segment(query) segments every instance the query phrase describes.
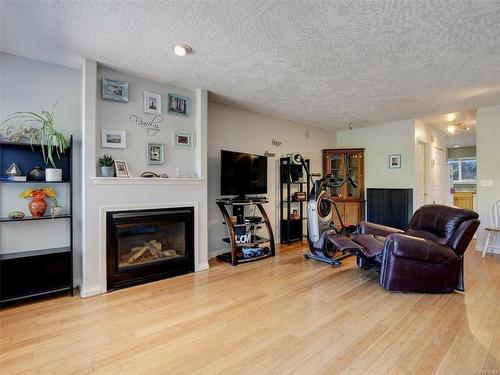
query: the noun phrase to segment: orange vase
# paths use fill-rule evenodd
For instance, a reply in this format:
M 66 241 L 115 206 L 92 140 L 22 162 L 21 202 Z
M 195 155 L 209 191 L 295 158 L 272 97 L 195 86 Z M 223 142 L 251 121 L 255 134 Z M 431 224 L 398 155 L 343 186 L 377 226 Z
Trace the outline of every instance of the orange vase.
M 30 203 L 29 202 L 28 207 L 33 217 L 42 217 L 45 213 L 47 209 L 47 204 L 45 200 L 44 201 L 45 195 L 43 192 L 38 192 L 34 191 L 32 195 L 32 199 Z

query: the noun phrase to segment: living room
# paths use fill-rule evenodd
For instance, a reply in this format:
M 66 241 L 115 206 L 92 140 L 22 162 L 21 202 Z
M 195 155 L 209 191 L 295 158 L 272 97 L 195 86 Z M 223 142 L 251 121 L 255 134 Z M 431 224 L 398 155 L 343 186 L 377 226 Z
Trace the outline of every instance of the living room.
M 307 373 L 497 373 L 500 369 L 500 228 L 500 168 L 497 145 L 500 134 L 500 4 L 493 2 L 288 2 L 218 2 L 135 1 L 98 2 L 2 1 L 0 67 L 0 322 L 0 368 L 3 373 Z M 456 182 L 474 184 L 474 205 L 463 209 L 453 199 L 453 192 L 464 187 Z M 461 178 L 463 159 L 474 160 L 474 177 Z M 455 145 L 475 146 L 474 156 L 452 153 Z M 453 178 L 455 160 L 460 160 L 455 184 Z M 473 140 L 460 144 L 461 134 Z

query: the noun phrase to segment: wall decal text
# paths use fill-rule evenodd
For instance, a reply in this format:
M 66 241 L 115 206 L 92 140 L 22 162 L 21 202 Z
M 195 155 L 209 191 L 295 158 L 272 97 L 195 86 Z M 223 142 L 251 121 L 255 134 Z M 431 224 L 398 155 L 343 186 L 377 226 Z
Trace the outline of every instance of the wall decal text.
M 150 120 L 146 120 L 139 116 L 135 115 L 130 115 L 130 121 L 136 125 L 137 126 L 146 129 L 146 134 L 149 136 L 154 136 L 161 130 L 162 126 L 161 124 L 164 120 L 162 116 L 155 116 L 151 119 Z

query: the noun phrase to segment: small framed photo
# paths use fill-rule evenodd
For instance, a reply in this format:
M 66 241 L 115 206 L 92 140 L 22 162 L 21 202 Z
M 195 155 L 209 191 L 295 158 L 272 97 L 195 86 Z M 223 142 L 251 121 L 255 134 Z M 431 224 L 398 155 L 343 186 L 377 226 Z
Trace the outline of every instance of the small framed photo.
M 153 92 L 144 91 L 144 112 L 156 115 L 161 115 L 161 96 L 160 94 L 152 93 Z
M 396 168 L 401 168 L 401 154 L 395 154 L 393 155 L 389 155 L 389 168 L 393 169 Z
M 146 146 L 146 156 L 147 164 L 150 165 L 160 165 L 164 164 L 164 144 L 158 143 L 148 143 Z
M 189 116 L 189 98 L 185 97 L 179 96 L 178 95 L 169 93 L 168 96 L 168 113 L 173 114 L 184 116 Z
M 102 148 L 126 148 L 126 130 L 115 130 L 103 129 L 101 132 Z
M 113 80 L 102 78 L 101 81 L 101 95 L 102 99 L 126 103 L 129 102 L 128 82 Z
M 192 149 L 193 147 L 193 132 L 187 131 L 182 131 L 174 130 L 174 139 L 173 143 L 175 148 L 188 149 Z
M 130 176 L 128 166 L 126 161 L 119 160 L 115 160 L 114 162 L 115 172 L 116 177 L 128 177 Z

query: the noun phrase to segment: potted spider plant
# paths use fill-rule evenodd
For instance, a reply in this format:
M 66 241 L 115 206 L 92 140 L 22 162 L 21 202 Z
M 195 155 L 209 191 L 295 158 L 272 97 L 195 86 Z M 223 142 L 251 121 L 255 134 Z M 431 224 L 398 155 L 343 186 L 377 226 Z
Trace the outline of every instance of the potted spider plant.
M 41 114 L 33 112 L 25 111 L 15 112 L 8 116 L 2 123 L 2 125 L 13 120 L 22 120 L 21 126 L 28 123 L 39 123 L 41 126 L 33 132 L 30 138 L 32 149 L 34 144 L 40 144 L 44 161 L 48 167 L 49 163 L 52 168 L 46 168 L 45 173 L 46 181 L 62 181 L 62 169 L 56 168 L 55 157 L 60 160 L 60 155 L 63 154 L 68 147 L 68 142 L 62 133 L 57 130 L 54 124 L 54 114 L 55 104 L 50 113 L 42 108 Z
M 98 159 L 98 164 L 100 167 L 101 171 L 101 175 L 104 177 L 114 177 L 114 162 L 113 158 L 109 155 L 105 154 Z

